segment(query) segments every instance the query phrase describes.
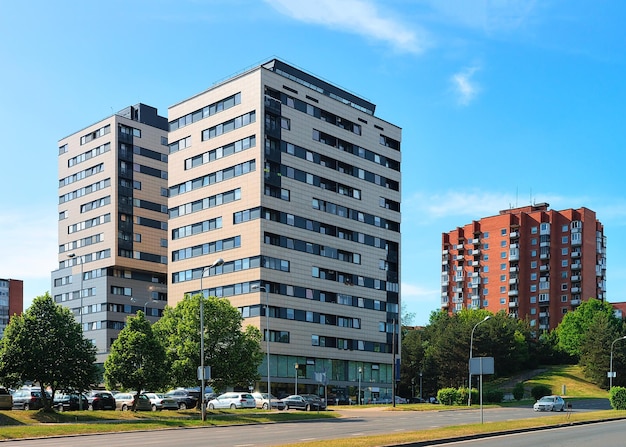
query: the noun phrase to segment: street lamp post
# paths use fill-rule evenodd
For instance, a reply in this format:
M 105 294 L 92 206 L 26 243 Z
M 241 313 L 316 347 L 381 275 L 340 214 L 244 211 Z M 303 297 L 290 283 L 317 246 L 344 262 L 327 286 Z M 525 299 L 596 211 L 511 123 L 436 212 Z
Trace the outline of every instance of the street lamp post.
M 488 315 L 482 320 L 475 324 L 471 332 L 470 342 L 469 361 L 469 372 L 468 389 L 469 393 L 468 402 L 468 406 L 471 406 L 471 399 L 472 393 L 471 388 L 471 380 L 472 376 L 471 371 L 471 360 L 473 357 L 473 338 L 475 329 L 481 324 L 492 317 Z
M 420 396 L 420 402 L 421 402 L 423 398 L 422 391 L 422 383 L 423 373 L 421 370 L 419 374 L 420 380 L 419 386 L 420 388 L 420 393 L 419 398 Z
M 83 274 L 84 276 L 83 267 L 84 257 L 82 256 L 76 259 L 80 259 L 80 287 L 79 291 L 80 305 L 79 314 L 81 333 L 81 337 L 84 336 L 83 321 L 83 296 L 82 292 L 83 286 Z M 79 410 L 83 410 L 82 400 L 82 396 L 79 396 Z M 71 253 L 66 256 L 71 259 L 77 258 L 75 253 Z
M 298 395 L 298 370 L 299 366 L 298 363 L 296 363 L 294 364 L 295 370 L 295 392 L 294 394 Z
M 270 367 L 270 340 L 269 317 L 269 299 L 268 290 L 266 286 L 255 285 L 251 287 L 254 290 L 261 290 L 265 292 L 266 298 L 266 352 L 267 374 L 267 381 L 268 403 L 268 410 L 271 410 L 271 390 Z
M 610 360 L 610 369 L 609 376 L 610 384 L 609 389 L 613 388 L 612 387 L 614 373 L 613 370 L 613 350 L 614 344 L 618 341 L 626 339 L 626 335 L 621 337 L 613 341 L 611 345 Z
M 220 257 L 209 266 L 204 268 L 202 271 L 200 279 L 200 287 L 202 295 L 200 301 L 200 365 L 201 387 L 201 417 L 202 421 L 206 421 L 205 389 L 205 373 L 204 356 L 205 352 L 204 345 L 204 299 L 203 278 L 206 271 L 212 268 L 220 266 L 225 262 Z
M 359 367 L 358 372 L 358 400 L 357 398 L 358 405 L 361 405 L 361 383 L 362 367 Z

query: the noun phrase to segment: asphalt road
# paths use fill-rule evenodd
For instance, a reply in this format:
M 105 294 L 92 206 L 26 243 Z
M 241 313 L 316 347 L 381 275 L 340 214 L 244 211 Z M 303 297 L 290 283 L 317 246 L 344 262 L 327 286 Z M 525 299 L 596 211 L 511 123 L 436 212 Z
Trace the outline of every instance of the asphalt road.
M 338 419 L 269 424 L 220 427 L 208 427 L 78 436 L 32 440 L 4 441 L 0 443 L 0 447 L 74 447 L 92 445 L 167 447 L 178 444 L 188 447 L 233 447 L 245 447 L 270 446 L 316 440 L 323 440 L 412 431 L 462 424 L 480 423 L 480 409 L 468 409 L 437 411 L 386 411 L 380 408 L 354 410 L 346 406 L 332 409 L 341 413 L 343 417 Z M 563 422 L 567 422 L 567 413 L 534 412 L 530 407 L 515 407 L 511 408 L 483 409 L 484 422 L 510 420 L 533 417 L 543 417 L 558 414 L 562 415 Z M 608 401 L 583 401 L 574 404 L 573 412 L 593 411 L 608 408 Z M 617 444 L 597 444 L 592 445 L 619 445 Z M 622 440 L 626 438 L 622 433 Z

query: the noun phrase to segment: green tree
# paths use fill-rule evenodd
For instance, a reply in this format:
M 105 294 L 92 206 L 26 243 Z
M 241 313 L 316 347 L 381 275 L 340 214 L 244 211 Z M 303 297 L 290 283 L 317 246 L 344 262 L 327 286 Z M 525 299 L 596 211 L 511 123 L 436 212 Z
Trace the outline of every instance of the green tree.
M 596 385 L 606 388 L 610 385 L 607 375 L 610 368 L 610 354 L 612 342 L 620 337 L 622 333 L 617 328 L 613 327 L 608 315 L 603 312 L 597 312 L 589 323 L 585 336 L 581 341 L 580 350 L 580 357 L 579 364 L 582 368 L 586 378 Z M 614 344 L 613 371 L 621 371 L 624 364 L 624 347 L 618 343 Z M 622 376 L 620 376 L 613 380 L 614 385 L 621 385 L 625 383 Z
M 164 386 L 166 382 L 167 369 L 165 350 L 159 339 L 154 336 L 151 325 L 142 311 L 138 311 L 136 316 L 129 316 L 125 326 L 111 346 L 111 351 L 104 364 L 105 371 L 104 376 L 106 385 L 110 390 L 119 387 L 125 390 L 136 391 L 138 396 L 143 390 L 157 390 Z M 133 403 L 132 411 L 136 410 L 137 398 Z
M 197 369 L 200 364 L 200 300 L 204 299 L 204 316 L 205 366 L 211 366 L 212 378 L 209 382 L 219 391 L 229 386 L 247 386 L 259 378 L 258 368 L 263 358 L 260 345 L 261 333 L 256 327 L 248 326 L 242 331 L 243 318 L 238 310 L 232 306 L 228 300 L 212 297 L 204 298 L 199 294 L 192 297 L 187 296 L 173 308 L 166 307 L 162 318 L 154 324 L 153 329 L 166 348 L 167 362 L 170 367 L 169 386 L 190 386 L 197 385 Z
M 591 297 L 588 301 L 584 302 L 574 311 L 566 314 L 556 330 L 558 337 L 558 346 L 569 354 L 579 359 L 581 354 L 581 346 L 588 334 L 589 327 L 598 313 L 605 313 L 607 316 L 607 328 L 610 328 L 611 332 L 615 331 L 619 332 L 621 328 L 621 320 L 614 315 L 613 307 L 610 303 L 598 300 Z
M 31 305 L 22 315 L 14 316 L 9 323 L 0 342 L 0 378 L 6 385 L 17 386 L 29 381 L 39 384 L 44 389 L 49 388 L 53 397 L 56 390 L 86 390 L 95 382 L 97 371 L 95 365 L 96 348 L 90 341 L 84 338 L 80 325 L 76 320 L 70 309 L 56 304 L 47 292 L 45 295 L 36 297 Z M 47 394 L 43 393 L 45 409 L 49 411 L 52 403 Z

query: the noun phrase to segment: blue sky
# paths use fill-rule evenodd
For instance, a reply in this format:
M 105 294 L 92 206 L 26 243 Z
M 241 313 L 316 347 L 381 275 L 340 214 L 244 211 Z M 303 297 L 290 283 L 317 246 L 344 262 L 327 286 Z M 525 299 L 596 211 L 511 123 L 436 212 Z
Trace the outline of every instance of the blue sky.
M 378 116 L 403 128 L 402 241 L 402 297 L 406 310 L 415 314 L 414 324 L 427 324 L 430 313 L 440 306 L 441 233 L 516 205 L 547 202 L 555 209 L 587 207 L 597 212 L 607 235 L 607 294 L 610 302 L 625 301 L 620 285 L 626 280 L 626 253 L 624 175 L 626 140 L 626 3 L 622 1 L 542 0 L 201 0 L 18 1 L 0 0 L 0 121 L 1 149 L 0 278 L 24 279 L 25 305 L 50 289 L 50 273 L 57 266 L 57 166 L 58 140 L 139 101 L 156 107 L 165 116 L 168 107 L 236 73 L 276 56 L 376 103 Z

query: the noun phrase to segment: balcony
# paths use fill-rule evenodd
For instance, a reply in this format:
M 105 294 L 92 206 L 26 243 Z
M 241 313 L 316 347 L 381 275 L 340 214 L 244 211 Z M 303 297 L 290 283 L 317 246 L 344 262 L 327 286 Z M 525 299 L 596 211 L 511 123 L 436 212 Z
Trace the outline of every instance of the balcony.
M 519 232 L 515 231 L 511 232 L 510 233 L 510 238 L 513 239 L 518 238 L 519 236 Z
M 509 290 L 508 295 L 509 296 L 518 296 L 519 292 L 518 290 Z
M 540 247 L 550 247 L 550 242 L 548 241 L 544 242 L 542 242 L 540 243 Z
M 446 255 L 449 254 L 449 250 L 445 249 L 446 250 L 442 250 L 442 255 Z
M 469 239 L 468 243 L 471 244 L 476 245 L 480 244 L 480 239 L 478 238 L 472 238 L 474 239 Z
M 571 290 L 572 293 L 579 293 L 581 292 L 581 288 L 579 287 L 572 287 Z
M 581 256 L 581 252 L 577 251 L 572 251 L 571 253 L 571 257 L 574 258 L 579 258 Z
M 579 299 L 572 299 L 570 302 L 572 306 L 577 306 L 581 304 L 581 300 Z
M 574 270 L 580 270 L 581 268 L 581 264 L 579 263 L 575 263 L 571 264 L 571 269 Z
M 549 312 L 540 312 L 539 315 L 540 318 L 545 318 L 549 317 Z
M 458 255 L 454 255 L 454 259 L 455 261 L 459 261 L 460 259 L 460 261 L 464 260 L 464 255 L 462 254 L 456 254 Z
M 550 327 L 546 324 L 540 324 L 539 327 L 540 330 L 548 330 L 549 328 Z
M 571 281 L 580 281 L 581 279 L 581 275 L 575 275 L 571 276 Z
M 549 253 L 543 253 L 541 254 L 540 255 L 540 259 L 549 259 Z
M 510 253 L 509 256 L 509 261 L 519 261 L 519 252 L 515 252 L 517 253 Z
M 479 261 L 475 260 L 469 263 L 470 266 L 474 267 L 478 267 L 479 265 Z
M 519 248 L 519 244 L 515 243 L 511 243 L 509 247 L 511 249 L 517 249 Z
M 513 308 L 518 307 L 518 300 L 512 300 L 514 301 L 509 301 L 509 308 Z
M 518 278 L 514 277 L 515 278 L 510 278 L 509 280 L 509 284 L 517 284 L 518 282 Z
M 542 264 L 540 267 L 540 271 L 549 271 L 549 264 Z
M 519 267 L 515 266 L 513 266 L 509 268 L 509 272 L 512 273 L 520 272 L 519 271 Z

